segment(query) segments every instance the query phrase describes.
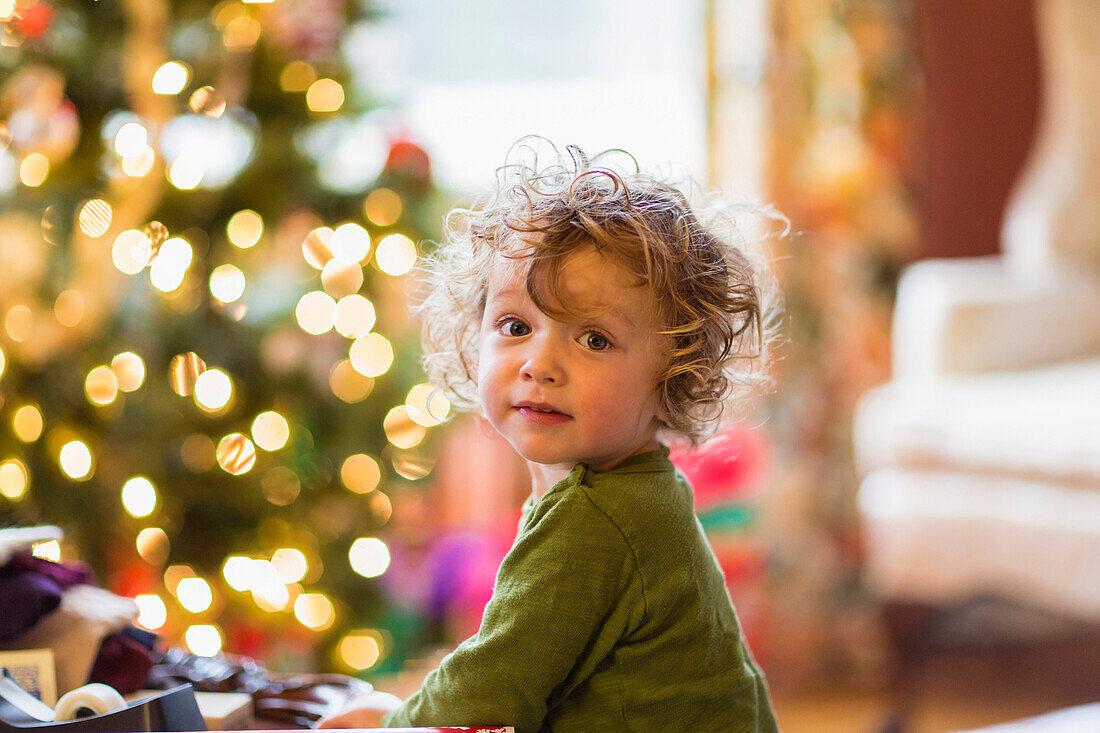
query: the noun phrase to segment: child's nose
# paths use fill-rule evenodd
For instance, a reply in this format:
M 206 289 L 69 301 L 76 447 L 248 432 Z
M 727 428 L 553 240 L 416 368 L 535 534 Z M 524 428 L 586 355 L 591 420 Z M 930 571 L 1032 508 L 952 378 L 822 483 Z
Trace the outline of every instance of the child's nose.
M 530 349 L 527 353 L 527 357 L 521 368 L 521 376 L 523 380 L 541 383 L 560 384 L 564 382 L 564 371 L 561 366 L 559 351 L 549 339 L 533 339 L 530 343 Z

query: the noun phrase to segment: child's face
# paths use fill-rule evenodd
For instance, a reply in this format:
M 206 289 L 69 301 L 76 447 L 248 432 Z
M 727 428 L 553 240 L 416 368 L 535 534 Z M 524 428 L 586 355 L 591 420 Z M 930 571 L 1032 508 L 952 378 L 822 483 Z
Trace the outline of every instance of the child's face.
M 488 286 L 486 307 L 480 331 L 479 394 L 483 414 L 526 460 L 568 470 L 581 461 L 604 470 L 635 454 L 655 447 L 654 439 L 658 424 L 657 378 L 664 365 L 665 338 L 658 335 L 657 305 L 651 292 L 626 271 L 588 247 L 567 257 L 561 273 L 562 296 L 570 310 L 586 314 L 582 319 L 565 322 L 552 319 L 536 307 L 525 288 L 523 262 L 497 256 Z

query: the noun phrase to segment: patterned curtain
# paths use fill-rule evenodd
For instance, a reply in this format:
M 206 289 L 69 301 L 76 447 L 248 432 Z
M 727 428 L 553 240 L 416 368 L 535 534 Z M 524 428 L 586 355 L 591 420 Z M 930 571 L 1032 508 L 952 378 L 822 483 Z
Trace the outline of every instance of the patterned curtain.
M 768 149 L 764 165 L 767 195 L 791 221 L 792 234 L 775 244 L 775 263 L 784 301 L 783 340 L 775 367 L 778 387 L 768 402 L 766 429 L 774 445 L 774 462 L 765 506 L 771 629 L 761 653 L 775 684 L 847 679 L 857 682 L 882 680 L 887 648 L 875 607 L 859 584 L 859 532 L 855 511 L 856 477 L 852 459 L 851 420 L 855 402 L 866 389 L 889 379 L 889 325 L 898 272 L 917 251 L 921 88 L 913 41 L 911 4 L 900 0 L 772 0 L 767 18 L 771 37 L 762 80 L 768 99 L 765 127 Z

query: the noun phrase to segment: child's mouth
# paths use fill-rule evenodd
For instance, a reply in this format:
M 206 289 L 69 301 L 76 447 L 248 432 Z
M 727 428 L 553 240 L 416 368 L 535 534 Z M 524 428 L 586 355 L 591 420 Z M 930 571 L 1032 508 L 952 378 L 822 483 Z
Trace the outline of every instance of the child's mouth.
M 548 425 L 559 424 L 572 419 L 570 415 L 563 413 L 545 405 L 523 404 L 518 404 L 516 409 L 520 415 L 530 422 L 542 425 Z

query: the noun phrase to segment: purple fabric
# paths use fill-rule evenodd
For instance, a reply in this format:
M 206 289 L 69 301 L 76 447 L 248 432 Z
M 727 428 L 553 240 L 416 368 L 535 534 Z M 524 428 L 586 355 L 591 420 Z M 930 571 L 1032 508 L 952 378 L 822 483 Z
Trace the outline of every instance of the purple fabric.
M 84 566 L 69 567 L 28 555 L 16 555 L 11 558 L 7 564 L 0 568 L 0 641 L 11 640 L 32 627 L 41 619 L 59 606 L 64 589 L 76 584 L 89 582 L 90 574 Z
M 146 679 L 156 660 L 152 651 L 137 640 L 128 636 L 124 631 L 106 636 L 102 642 L 88 679 L 88 683 L 102 683 L 110 685 L 122 694 L 129 694 L 143 688 Z
M 19 554 L 11 557 L 6 565 L 0 569 L 0 573 L 9 570 L 27 570 L 53 579 L 62 590 L 78 584 L 91 584 L 92 578 L 90 570 L 84 564 L 60 564 L 28 554 Z

